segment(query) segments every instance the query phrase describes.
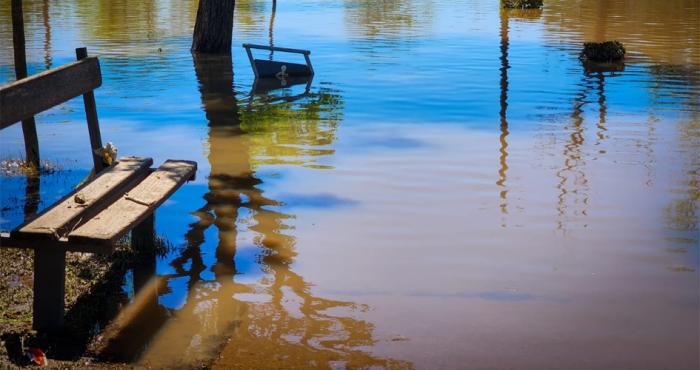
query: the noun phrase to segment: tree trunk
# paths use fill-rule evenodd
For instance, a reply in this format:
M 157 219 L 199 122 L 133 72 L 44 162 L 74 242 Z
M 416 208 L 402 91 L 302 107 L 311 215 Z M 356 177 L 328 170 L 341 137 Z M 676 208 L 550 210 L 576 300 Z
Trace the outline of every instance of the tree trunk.
M 197 13 L 193 36 L 191 51 L 199 53 L 222 54 L 231 54 L 233 19 L 235 0 L 200 0 Z

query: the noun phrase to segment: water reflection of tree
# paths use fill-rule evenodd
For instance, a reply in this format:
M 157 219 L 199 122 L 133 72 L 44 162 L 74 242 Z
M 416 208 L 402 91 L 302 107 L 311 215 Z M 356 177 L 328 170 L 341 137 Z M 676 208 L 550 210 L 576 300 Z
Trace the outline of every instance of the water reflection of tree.
M 681 261 L 679 266 L 687 267 L 686 271 L 696 271 L 700 266 L 700 236 L 699 232 L 700 228 L 700 154 L 700 114 L 699 110 L 694 110 L 689 117 L 682 120 L 679 124 L 679 138 L 681 149 L 677 151 L 683 155 L 681 180 L 674 187 L 675 196 L 664 209 L 664 217 L 669 233 L 668 241 L 674 248 L 666 249 L 673 252 L 688 254 Z
M 567 219 L 571 216 L 587 216 L 589 200 L 589 186 L 585 168 L 585 155 L 582 149 L 585 143 L 584 106 L 589 103 L 588 92 L 592 90 L 597 91 L 597 98 L 599 113 L 599 120 L 595 127 L 599 128 L 596 133 L 598 145 L 605 137 L 605 124 L 607 108 L 604 87 L 604 78 L 601 71 L 594 75 L 586 72 L 579 84 L 580 90 L 574 97 L 573 108 L 571 115 L 570 131 L 563 150 L 564 164 L 556 173 L 558 179 L 557 186 L 559 193 L 557 197 L 557 208 L 558 216 L 557 225 L 559 230 L 566 230 Z
M 500 50 L 501 54 L 500 59 L 500 108 L 499 112 L 500 122 L 500 133 L 499 140 L 500 144 L 499 171 L 498 169 L 499 178 L 496 183 L 500 190 L 499 196 L 500 198 L 500 208 L 503 215 L 508 214 L 507 201 L 508 189 L 506 185 L 508 165 L 507 160 L 508 153 L 507 150 L 508 146 L 507 139 L 509 133 L 508 128 L 507 116 L 508 98 L 508 70 L 510 67 L 508 60 L 509 36 L 508 38 L 509 26 L 509 20 L 507 10 L 500 10 Z
M 500 51 L 500 69 L 499 67 L 500 78 L 499 115 L 500 121 L 499 150 L 500 154 L 499 159 L 498 179 L 496 183 L 499 189 L 499 207 L 503 216 L 502 227 L 506 226 L 505 221 L 505 217 L 508 213 L 508 198 L 507 173 L 509 168 L 508 163 L 508 141 L 509 129 L 507 113 L 508 109 L 508 96 L 509 88 L 508 71 L 511 67 L 509 61 L 509 31 L 511 18 L 523 21 L 529 21 L 534 19 L 538 19 L 541 14 L 541 9 L 501 9 L 499 13 L 500 27 L 499 31 L 500 41 L 499 47 Z
M 632 3 L 626 0 L 577 1 L 556 0 L 546 2 L 547 11 L 543 13 L 545 27 L 559 37 L 575 38 L 577 42 L 588 41 L 621 40 L 629 50 L 641 52 L 656 63 L 681 64 L 700 64 L 700 33 L 689 31 L 693 26 L 700 24 L 700 3 L 696 0 L 671 0 L 667 1 L 649 0 L 636 0 Z
M 84 0 L 74 0 L 74 4 L 78 13 L 78 30 L 86 34 L 91 38 L 116 43 L 123 43 L 132 53 L 151 53 L 152 49 L 143 50 L 142 43 L 172 36 L 191 35 L 197 8 L 197 1 L 189 1 L 123 0 L 98 1 Z
M 235 12 L 234 29 L 236 29 L 239 25 L 243 31 L 248 32 L 258 30 L 263 31 L 266 17 L 266 9 L 270 2 L 269 0 L 237 0 Z
M 80 0 L 57 2 L 51 10 L 51 15 L 58 19 L 68 19 L 74 22 L 70 26 L 88 39 L 102 42 L 109 42 L 112 48 L 101 50 L 103 54 L 112 52 L 117 43 L 121 54 L 127 51 L 134 54 L 151 54 L 154 48 L 143 47 L 144 42 L 160 40 L 169 37 L 191 35 L 197 8 L 198 0 L 114 0 L 104 1 Z M 265 26 L 265 13 L 270 3 L 270 0 L 236 0 L 235 25 L 245 32 L 262 30 Z M 0 2 L 0 50 L 11 50 L 12 44 L 9 0 Z M 25 1 L 23 7 L 27 15 L 42 14 L 47 7 L 48 0 Z M 39 29 L 42 18 L 27 16 L 26 25 L 28 30 Z M 12 54 L 0 53 L 0 65 L 11 65 Z M 27 36 L 32 37 L 31 31 Z M 28 39 L 28 44 L 33 40 Z
M 269 29 L 268 31 L 269 45 L 270 48 L 274 47 L 274 39 L 273 35 L 274 27 L 274 22 L 276 15 L 276 0 L 273 0 L 270 14 Z M 270 49 L 269 60 L 273 60 L 273 51 L 271 50 Z
M 366 368 L 374 366 L 389 367 L 409 367 L 404 363 L 375 357 L 359 349 L 374 344 L 372 324 L 352 317 L 355 311 L 363 308 L 353 303 L 332 300 L 314 296 L 308 283 L 290 268 L 296 253 L 294 249 L 294 238 L 282 232 L 288 227 L 283 223 L 290 215 L 274 211 L 261 209 L 254 212 L 252 230 L 260 235 L 256 243 L 265 249 L 260 262 L 271 276 L 264 279 L 262 286 L 255 293 L 266 297 L 264 301 L 249 305 L 250 311 L 223 351 L 216 365 L 226 368 L 252 366 L 264 358 L 267 367 L 304 368 L 311 367 L 324 368 L 335 362 L 343 363 L 346 368 Z M 248 365 L 245 360 L 255 353 L 253 361 Z
M 662 107 L 670 105 L 675 105 L 683 111 L 688 112 L 693 116 L 697 116 L 698 111 L 700 111 L 700 65 L 687 65 L 655 64 L 647 67 L 651 78 L 650 89 L 652 101 L 658 106 Z
M 688 237 L 688 242 L 698 244 L 697 236 L 699 219 L 698 210 L 698 202 L 700 202 L 700 151 L 700 87 L 700 69 L 695 66 L 669 65 L 656 65 L 648 67 L 654 82 L 651 87 L 651 96 L 656 106 L 670 105 L 686 114 L 678 122 L 678 136 L 681 149 L 677 151 L 683 155 L 683 177 L 676 193 L 680 196 L 672 201 L 665 209 L 665 217 L 670 230 Z
M 363 0 L 345 0 L 345 19 L 351 33 L 370 39 L 383 39 L 387 42 L 408 36 L 421 34 L 433 21 L 433 5 L 431 1 L 401 0 L 385 0 L 381 1 Z
M 51 55 L 51 30 L 49 10 L 49 4 L 48 0 L 43 0 L 42 13 L 43 24 L 45 32 L 44 37 L 44 60 L 46 69 L 50 69 L 53 63 Z
M 700 63 L 700 34 L 687 31 L 689 26 L 700 23 L 700 3 L 693 0 L 674 0 L 667 2 L 648 0 L 636 1 L 631 8 L 628 1 L 620 0 L 604 1 L 571 2 L 553 0 L 547 4 L 547 10 L 543 15 L 545 27 L 559 37 L 572 38 L 577 42 L 617 39 L 622 41 L 632 53 L 641 53 L 654 64 L 648 67 L 651 80 L 648 86 L 653 107 L 663 109 L 667 107 L 688 112 L 698 112 L 698 78 L 697 67 Z M 583 143 L 583 125 L 578 123 L 583 116 L 582 104 L 586 104 L 586 94 L 582 91 L 575 99 L 574 111 L 572 115 L 572 135 L 564 149 L 566 159 L 563 169 L 558 172 L 560 193 L 558 209 L 561 219 L 573 207 L 583 189 L 575 185 L 578 175 L 579 183 L 585 183 L 580 171 L 583 164 L 579 149 Z M 596 136 L 596 144 L 600 144 L 606 137 L 606 83 L 615 73 L 592 71 L 586 73 L 582 86 L 583 90 L 596 91 L 598 96 L 599 114 Z M 686 198 L 676 201 L 668 207 L 667 215 L 674 230 L 686 229 L 688 225 L 696 225 L 696 206 L 690 189 Z M 643 165 L 647 168 L 647 185 L 651 185 L 653 166 L 653 143 L 655 139 L 655 116 L 652 110 L 647 125 L 646 140 L 640 140 L 636 145 L 646 151 L 646 158 Z M 686 171 L 688 179 L 685 183 L 692 184 L 689 189 L 697 188 L 697 179 L 692 169 Z M 691 142 L 686 133 L 682 133 L 685 145 Z M 695 148 L 681 153 L 697 153 Z M 681 131 L 693 125 L 682 125 Z
M 607 129 L 606 125 L 607 115 L 606 78 L 615 77 L 615 71 L 605 75 L 612 66 L 604 65 L 590 66 L 584 68 L 582 80 L 578 83 L 579 91 L 574 97 L 573 108 L 571 115 L 570 131 L 563 150 L 564 162 L 562 167 L 557 171 L 556 175 L 559 180 L 557 184 L 558 193 L 557 210 L 559 218 L 557 222 L 559 230 L 566 230 L 566 219 L 570 216 L 586 216 L 588 211 L 589 195 L 588 179 L 585 168 L 586 163 L 583 148 L 585 141 L 584 107 L 590 103 L 597 103 L 598 116 L 595 135 L 596 140 L 594 146 L 600 146 L 607 137 Z M 595 99 L 588 96 L 591 92 L 595 93 Z M 600 155 L 605 151 L 599 151 Z
M 317 92 L 310 92 L 303 100 L 293 101 L 278 100 L 273 104 L 269 104 L 264 101 L 259 101 L 254 104 L 253 110 L 247 110 L 241 113 L 241 126 L 250 136 L 251 143 L 250 152 L 251 161 L 254 168 L 267 164 L 294 164 L 310 167 L 325 167 L 317 163 L 320 156 L 330 155 L 335 152 L 330 146 L 334 139 L 342 113 L 339 109 L 342 105 L 340 98 L 332 89 L 322 88 Z
M 599 116 L 597 125 L 596 140 L 596 145 L 599 145 L 605 140 L 607 128 L 606 129 L 607 113 L 607 100 L 605 92 L 605 74 L 601 71 L 597 71 L 599 72 L 595 72 L 595 76 L 597 83 L 597 91 L 599 112 Z
M 326 150 L 316 151 L 312 148 L 331 144 L 337 124 L 337 106 L 331 105 L 340 102 L 339 96 L 327 97 L 323 92 L 310 96 L 307 102 L 293 107 L 283 103 L 268 106 L 256 105 L 252 110 L 240 113 L 234 92 L 230 57 L 194 56 L 194 62 L 204 108 L 210 126 L 208 156 L 211 168 L 204 206 L 193 214 L 199 219 L 192 223 L 186 235 L 187 247 L 172 263 L 176 272 L 171 278 L 187 277 L 189 290 L 184 305 L 176 311 L 175 317 L 160 331 L 140 361 L 155 366 L 187 366 L 206 362 L 221 353 L 222 366 L 250 366 L 280 358 L 280 366 L 329 366 L 329 361 L 343 361 L 352 366 L 387 366 L 400 363 L 374 357 L 357 348 L 373 344 L 372 325 L 352 317 L 352 313 L 360 308 L 355 303 L 336 301 L 314 296 L 308 283 L 290 268 L 296 255 L 294 237 L 285 232 L 291 228 L 286 222 L 294 216 L 274 209 L 281 203 L 267 196 L 261 186 L 262 181 L 255 171 L 259 166 L 270 163 L 296 163 L 295 159 L 332 153 Z M 265 274 L 258 283 L 238 282 L 235 258 L 239 244 L 245 243 L 239 234 L 245 231 L 255 235 L 251 243 L 260 249 L 258 262 Z M 207 269 L 201 248 L 211 225 L 218 231 L 215 263 L 211 268 L 214 280 L 203 280 L 201 276 Z M 287 304 L 292 297 L 300 301 L 300 315 Z M 265 298 L 260 301 L 242 300 L 242 294 Z M 282 121 L 286 124 L 270 124 Z

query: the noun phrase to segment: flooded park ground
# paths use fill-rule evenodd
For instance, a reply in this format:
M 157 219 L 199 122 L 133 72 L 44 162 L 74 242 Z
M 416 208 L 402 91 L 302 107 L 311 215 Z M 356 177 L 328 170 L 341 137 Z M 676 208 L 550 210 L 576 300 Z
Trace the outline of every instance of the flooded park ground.
M 137 257 L 122 249 L 118 266 L 105 267 L 108 260 L 73 255 L 69 303 L 88 308 L 95 295 L 119 297 L 102 311 L 113 313 L 107 321 L 96 322 L 80 353 L 64 361 L 87 357 L 129 366 L 242 368 L 693 369 L 700 367 L 700 238 L 698 228 L 700 189 L 700 4 L 695 0 L 605 0 L 583 1 L 546 0 L 543 10 L 503 10 L 492 0 L 313 0 L 279 1 L 273 14 L 272 1 L 236 0 L 232 57 L 193 56 L 189 51 L 198 1 L 140 1 L 24 0 L 29 74 L 73 62 L 75 47 L 85 46 L 100 60 L 104 85 L 95 92 L 103 139 L 115 143 L 121 155 L 152 156 L 157 163 L 172 157 L 198 161 L 197 179 L 184 185 L 156 212 L 156 231 L 165 243 L 146 279 Z M 52 164 L 36 184 L 9 168 L 0 172 L 0 230 L 10 230 L 60 198 L 85 177 L 93 166 L 81 99 L 76 99 L 36 117 L 42 158 Z M 310 49 L 316 74 L 307 92 L 304 84 L 271 91 L 257 91 L 243 42 Z M 0 328 L 7 331 L 30 314 L 31 279 L 7 266 L 31 265 L 31 252 L 2 252 L 2 287 L 19 302 L 3 301 Z M 624 65 L 596 69 L 578 60 L 583 41 L 620 40 L 628 50 Z M 0 3 L 0 85 L 14 80 L 9 1 Z M 16 159 L 24 151 L 20 126 L 0 130 L 0 159 Z

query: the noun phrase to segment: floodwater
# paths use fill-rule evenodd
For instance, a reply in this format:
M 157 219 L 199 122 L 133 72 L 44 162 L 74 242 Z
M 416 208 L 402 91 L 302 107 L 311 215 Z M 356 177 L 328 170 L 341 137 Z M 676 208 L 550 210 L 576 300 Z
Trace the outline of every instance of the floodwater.
M 197 1 L 37 1 L 25 1 L 30 74 L 70 62 L 78 45 L 100 57 L 105 84 L 95 92 L 104 141 L 113 141 L 122 155 L 193 159 L 200 163 L 196 180 L 181 188 L 157 213 L 157 230 L 174 248 L 156 261 L 155 274 L 133 270 L 123 280 L 132 301 L 111 324 L 106 352 L 115 358 L 156 367 L 190 367 L 203 363 L 218 368 L 274 368 L 673 369 L 698 369 L 700 358 L 698 201 L 700 197 L 700 3 L 696 0 L 546 0 L 543 11 L 499 11 L 498 1 L 474 0 L 304 0 L 279 2 L 272 18 L 271 1 L 237 0 L 232 58 L 194 57 L 188 52 Z M 10 229 L 29 214 L 50 204 L 83 178 L 90 168 L 89 142 L 79 98 L 37 117 L 42 156 L 59 165 L 59 170 L 41 177 L 39 197 L 24 195 L 28 182 L 22 177 L 1 177 L 0 229 Z M 243 42 L 311 49 L 316 75 L 307 91 L 303 84 L 270 91 L 255 87 Z M 577 56 L 583 41 L 622 40 L 629 54 L 623 66 L 584 66 Z M 8 0 L 0 4 L 0 82 L 13 79 Z M 0 157 L 14 157 L 24 151 L 18 124 L 0 133 Z

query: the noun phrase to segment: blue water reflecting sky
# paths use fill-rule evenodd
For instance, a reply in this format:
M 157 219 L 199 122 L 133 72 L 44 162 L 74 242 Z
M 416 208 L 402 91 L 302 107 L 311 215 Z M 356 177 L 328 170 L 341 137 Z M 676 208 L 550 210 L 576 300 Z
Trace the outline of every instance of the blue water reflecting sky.
M 696 323 L 698 258 L 697 212 L 700 141 L 700 42 L 698 1 L 672 0 L 670 7 L 651 0 L 627 1 L 547 1 L 543 11 L 500 11 L 496 0 L 280 1 L 271 30 L 270 1 L 237 0 L 232 67 L 213 66 L 189 53 L 196 1 L 26 1 L 29 73 L 74 61 L 74 47 L 83 46 L 100 58 L 104 85 L 95 91 L 103 140 L 115 142 L 121 155 L 152 156 L 157 164 L 170 157 L 197 160 L 197 179 L 181 188 L 157 211 L 157 231 L 175 247 L 158 261 L 156 273 L 168 282 L 157 302 L 189 322 L 206 310 L 224 325 L 234 318 L 204 308 L 216 305 L 202 297 L 215 297 L 221 306 L 242 304 L 237 295 L 269 297 L 244 306 L 253 313 L 240 326 L 258 334 L 225 347 L 230 359 L 241 357 L 236 350 L 273 332 L 277 349 L 300 341 L 282 339 L 304 331 L 296 327 L 299 316 L 306 327 L 342 329 L 306 333 L 320 344 L 362 333 L 358 342 L 369 354 L 414 361 L 418 367 L 455 366 L 469 359 L 478 367 L 491 366 L 482 345 L 498 349 L 504 369 L 510 364 L 542 364 L 540 350 L 511 350 L 553 337 L 565 339 L 547 347 L 572 362 L 591 352 L 627 359 L 629 367 L 675 357 L 681 369 L 696 345 L 688 328 Z M 87 175 L 92 161 L 80 98 L 37 116 L 42 157 L 58 164 L 59 171 L 41 177 L 39 210 L 51 204 Z M 307 96 L 286 102 L 304 91 L 303 85 L 252 96 L 253 74 L 242 46 L 244 42 L 310 49 L 316 75 Z M 591 71 L 577 58 L 583 41 L 621 39 L 629 51 L 624 65 Z M 25 180 L 23 176 L 1 176 L 0 181 L 0 229 L 10 229 L 24 220 Z M 13 80 L 8 1 L 0 5 L 0 84 Z M 0 132 L 0 159 L 20 156 L 23 150 L 21 131 L 17 125 Z M 317 307 L 353 307 L 336 322 L 313 310 Z M 203 318 L 196 335 L 216 337 Z M 195 336 L 187 325 L 171 324 L 182 337 Z M 637 343 L 621 334 L 632 332 L 628 324 L 640 329 Z M 664 357 L 638 350 L 643 347 L 663 349 Z M 307 312 L 290 308 L 301 299 Z M 412 338 L 394 342 L 397 333 Z

